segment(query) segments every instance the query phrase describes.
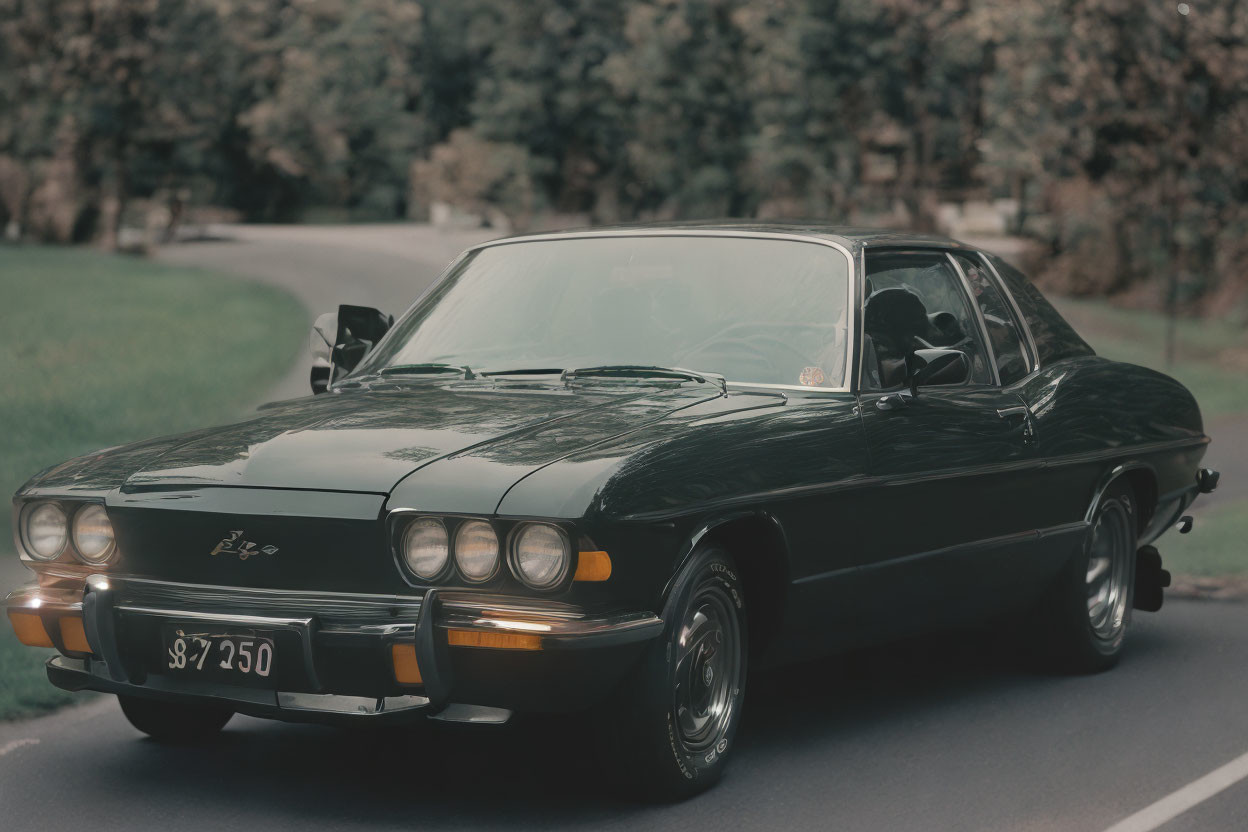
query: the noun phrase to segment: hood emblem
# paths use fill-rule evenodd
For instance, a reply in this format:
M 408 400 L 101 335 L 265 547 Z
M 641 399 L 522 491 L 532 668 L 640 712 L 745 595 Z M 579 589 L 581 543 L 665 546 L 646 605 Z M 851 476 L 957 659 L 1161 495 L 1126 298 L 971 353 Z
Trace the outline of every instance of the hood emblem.
M 273 555 L 279 551 L 278 547 L 268 545 L 258 548 L 258 543 L 242 540 L 243 530 L 230 531 L 228 536 L 220 541 L 209 554 L 213 556 L 220 554 L 237 554 L 240 560 L 244 561 L 254 556 L 262 554 Z

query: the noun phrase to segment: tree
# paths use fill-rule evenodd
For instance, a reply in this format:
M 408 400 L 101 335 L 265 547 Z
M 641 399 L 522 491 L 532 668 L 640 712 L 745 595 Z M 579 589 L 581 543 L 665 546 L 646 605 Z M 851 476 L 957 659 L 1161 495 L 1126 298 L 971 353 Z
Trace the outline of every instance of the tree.
M 994 91 L 987 161 L 1037 181 L 1038 210 L 1057 217 L 1048 239 L 1057 259 L 1054 271 L 1063 290 L 1105 294 L 1143 285 L 1159 299 L 1164 292 L 1154 275 L 1188 276 L 1189 294 L 1200 295 L 1221 281 L 1226 269 L 1217 256 L 1242 238 L 1248 183 L 1243 173 L 1248 154 L 1244 131 L 1248 121 L 1248 10 L 1239 3 L 1131 3 L 1120 0 L 1074 0 L 1056 13 L 1046 6 L 1028 6 L 1008 12 L 1014 34 L 997 53 L 1002 72 Z
M 624 114 L 627 136 L 621 173 L 621 200 L 629 213 L 646 213 L 661 217 L 743 215 L 753 207 L 744 180 L 747 155 L 745 139 L 751 128 L 750 104 L 742 93 L 746 85 L 745 36 L 735 16 L 746 5 L 744 0 L 711 0 L 679 4 L 662 0 L 641 0 L 630 5 L 624 31 L 626 48 L 610 56 L 603 71 Z
M 1 32 L 6 58 L 0 66 L 4 97 L 16 105 L 0 133 L 0 142 L 6 155 L 23 161 L 34 173 L 31 201 L 39 234 L 58 240 L 84 239 L 98 230 L 106 247 L 114 246 L 128 199 L 145 193 L 200 166 L 200 155 L 209 150 L 220 94 L 208 57 L 219 33 L 218 18 L 210 7 L 167 0 L 130 0 L 124 3 L 94 3 L 89 0 L 58 0 L 42 3 L 13 0 L 5 7 Z
M 1042 240 L 1052 255 L 1042 279 L 1063 291 L 1125 294 L 1141 302 L 1208 309 L 1248 293 L 1248 1 L 1241 0 L 1014 0 L 528 0 L 0 0 L 0 222 L 42 239 L 114 241 L 129 201 L 189 190 L 194 200 L 229 205 L 253 220 L 296 220 L 322 205 L 356 219 L 422 218 L 434 197 L 523 225 L 538 211 L 586 213 L 595 221 L 716 216 L 813 216 L 840 221 L 935 227 L 943 203 L 1011 196 L 1019 206 L 1013 231 Z
M 246 13 L 252 24 L 243 28 L 234 49 L 248 57 L 238 72 L 256 91 L 246 109 L 238 113 L 236 125 L 246 133 L 250 161 L 270 174 L 297 184 L 304 202 L 340 205 L 373 219 L 401 216 L 406 212 L 406 174 L 412 157 L 428 147 L 421 129 L 420 102 L 424 78 L 411 70 L 422 49 L 422 6 L 403 0 L 314 0 L 292 5 L 257 2 Z M 272 19 L 279 23 L 273 31 L 254 36 Z

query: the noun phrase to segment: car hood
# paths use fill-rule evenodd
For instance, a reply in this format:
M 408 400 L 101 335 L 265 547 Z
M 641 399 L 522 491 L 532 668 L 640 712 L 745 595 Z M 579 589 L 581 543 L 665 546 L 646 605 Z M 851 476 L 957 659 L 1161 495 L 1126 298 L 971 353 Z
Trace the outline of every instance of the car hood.
M 349 391 L 277 403 L 249 421 L 158 442 L 126 447 L 84 458 L 81 464 L 50 470 L 38 486 L 53 486 L 59 477 L 86 486 L 92 472 L 112 472 L 114 483 L 95 483 L 132 493 L 152 489 L 221 486 L 388 493 L 403 477 L 435 460 L 497 445 L 496 454 L 506 456 L 509 445 L 521 446 L 528 465 L 543 457 L 554 459 L 587 445 L 722 393 L 716 385 L 691 383 L 663 386 L 604 385 L 570 390 L 552 384 L 538 387 L 485 383 L 426 382 Z M 575 426 L 576 431 L 559 431 L 548 443 L 523 441 L 552 424 Z

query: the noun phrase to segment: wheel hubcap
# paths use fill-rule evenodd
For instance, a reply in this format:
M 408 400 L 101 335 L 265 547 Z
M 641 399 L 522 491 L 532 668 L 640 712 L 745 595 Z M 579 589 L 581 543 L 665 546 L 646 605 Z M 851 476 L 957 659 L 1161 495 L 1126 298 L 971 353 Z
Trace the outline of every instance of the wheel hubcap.
M 1093 527 L 1090 545 L 1086 578 L 1087 610 L 1091 627 L 1097 638 L 1110 641 L 1122 631 L 1125 621 L 1131 548 L 1130 518 L 1121 504 L 1115 501 L 1107 504 L 1100 513 Z
M 707 586 L 697 594 L 682 623 L 676 643 L 675 687 L 675 716 L 679 738 L 686 747 L 695 752 L 719 743 L 730 724 L 739 683 L 740 662 L 739 623 L 735 606 L 719 586 Z

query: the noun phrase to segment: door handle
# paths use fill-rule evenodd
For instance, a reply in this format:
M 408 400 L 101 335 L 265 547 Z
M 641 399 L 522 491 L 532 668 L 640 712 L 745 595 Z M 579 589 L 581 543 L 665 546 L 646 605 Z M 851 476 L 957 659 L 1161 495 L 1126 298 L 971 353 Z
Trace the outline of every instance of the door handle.
M 1025 445 L 1030 445 L 1035 443 L 1035 432 L 1031 411 L 1025 406 L 1020 405 L 997 409 L 997 413 L 1000 419 L 1009 419 L 1015 417 L 1021 417 L 1023 421 L 1022 439 Z

